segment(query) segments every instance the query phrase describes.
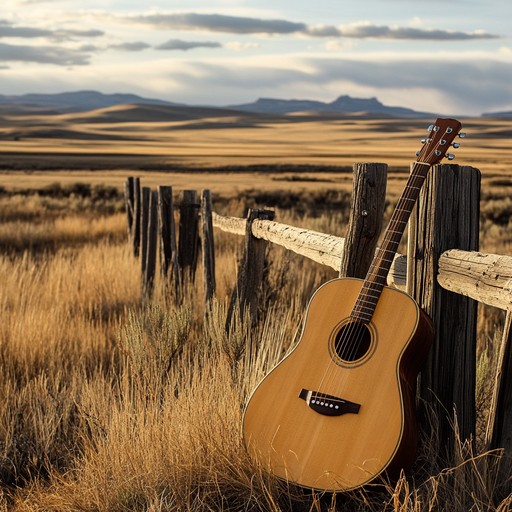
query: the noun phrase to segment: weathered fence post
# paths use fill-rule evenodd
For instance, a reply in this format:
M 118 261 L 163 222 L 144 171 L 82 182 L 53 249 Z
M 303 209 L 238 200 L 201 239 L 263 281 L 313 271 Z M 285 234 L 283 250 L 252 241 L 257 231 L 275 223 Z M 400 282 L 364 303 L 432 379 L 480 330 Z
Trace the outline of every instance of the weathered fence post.
M 199 207 L 200 207 L 196 190 L 184 190 L 182 201 L 180 207 L 179 237 L 178 260 L 181 272 L 181 280 L 184 284 L 186 275 L 192 282 L 195 277 L 198 256 L 199 242 L 198 224 L 199 218 Z
M 216 287 L 215 272 L 215 264 L 214 243 L 213 234 L 212 211 L 212 203 L 210 190 L 206 189 L 202 191 L 201 204 L 202 232 L 202 247 L 204 278 L 205 302 L 206 306 L 214 296 Z
M 156 191 L 152 191 L 149 196 L 147 236 L 146 262 L 143 277 L 143 292 L 145 297 L 151 297 L 153 291 L 156 265 L 158 230 L 158 194 Z
M 147 259 L 148 232 L 149 218 L 149 214 L 151 191 L 150 187 L 143 187 L 141 197 L 141 269 L 141 281 L 142 289 L 144 289 L 144 277 L 146 273 Z
M 508 309 L 505 322 L 497 367 L 494 392 L 489 414 L 489 418 L 486 435 L 486 443 L 488 449 L 504 448 L 506 454 L 512 458 L 512 311 Z
M 430 171 L 413 214 L 409 232 L 408 261 L 408 291 L 433 320 L 436 332 L 435 339 L 426 364 L 421 374 L 421 395 L 433 408 L 438 417 L 439 425 L 440 457 L 453 454 L 454 443 L 453 416 L 455 408 L 456 419 L 461 439 L 469 439 L 475 435 L 476 337 L 477 301 L 445 290 L 437 284 L 438 262 L 441 253 L 449 249 L 478 250 L 479 242 L 479 215 L 480 173 L 478 169 L 454 165 L 438 165 Z
M 173 202 L 172 191 L 172 187 L 168 186 L 159 186 L 158 191 L 158 201 L 159 221 L 161 246 L 161 257 L 160 264 L 162 278 L 164 283 L 168 283 L 169 279 L 169 271 L 171 274 L 171 279 L 173 280 L 176 297 L 178 300 L 179 294 L 180 278 L 179 273 L 177 249 Z
M 125 183 L 125 200 L 127 215 L 129 240 L 132 243 L 134 255 L 138 258 L 140 246 L 141 204 L 141 198 L 140 179 L 137 177 L 128 177 Z
M 134 186 L 133 186 L 135 178 L 133 177 L 128 177 L 125 182 L 124 189 L 125 203 L 127 218 L 128 230 L 128 234 L 131 242 L 132 240 L 133 233 L 134 207 Z
M 243 319 L 245 310 L 248 309 L 253 324 L 257 321 L 258 298 L 258 294 L 263 278 L 265 258 L 265 253 L 268 243 L 267 241 L 255 238 L 252 234 L 252 224 L 255 219 L 273 220 L 276 213 L 270 210 L 256 209 L 250 209 L 247 218 L 244 250 L 237 277 L 237 282 L 233 291 L 226 321 L 226 329 L 230 328 L 233 318 L 235 308 L 239 308 L 240 319 Z
M 381 163 L 356 163 L 353 167 L 354 179 L 349 224 L 339 273 L 340 277 L 351 277 L 364 278 L 372 261 L 382 226 L 385 203 L 387 172 L 387 164 Z

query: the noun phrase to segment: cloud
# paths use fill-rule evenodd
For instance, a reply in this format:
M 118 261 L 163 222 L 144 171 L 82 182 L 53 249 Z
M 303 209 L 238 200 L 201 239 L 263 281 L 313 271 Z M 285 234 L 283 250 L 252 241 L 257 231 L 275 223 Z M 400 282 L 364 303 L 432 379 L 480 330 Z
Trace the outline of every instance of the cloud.
M 124 51 L 135 52 L 142 51 L 151 47 L 148 43 L 142 42 L 128 42 L 124 43 L 118 44 L 108 46 L 112 49 Z
M 170 99 L 181 102 L 210 104 L 215 97 L 214 104 L 227 105 L 242 103 L 266 96 L 277 98 L 306 98 L 330 101 L 342 94 L 349 94 L 356 97 L 377 97 L 387 105 L 397 105 L 445 115 L 477 115 L 482 112 L 511 109 L 512 92 L 512 67 L 509 60 L 494 59 L 487 54 L 470 52 L 454 56 L 440 56 L 425 52 L 398 58 L 378 53 L 363 58 L 311 57 L 305 58 L 278 56 L 247 60 L 242 57 L 238 59 L 211 63 L 198 62 L 174 63 L 171 72 L 164 72 L 167 79 L 160 78 L 159 83 L 167 85 L 159 94 L 171 95 Z M 485 81 L 487 94 L 482 95 L 481 85 Z
M 16 26 L 5 20 L 0 20 L 0 38 L 46 38 L 56 40 L 68 40 L 77 37 L 88 37 L 86 38 L 104 36 L 104 31 L 92 29 L 88 30 L 66 30 L 62 29 L 56 30 L 50 30 L 38 28 L 22 26 Z
M 392 27 L 384 25 L 362 24 L 355 24 L 338 27 L 338 35 L 342 37 L 363 39 L 367 38 L 386 39 L 429 40 L 458 40 L 485 39 L 491 39 L 501 37 L 483 31 L 465 32 L 428 29 L 423 29 L 415 27 Z M 311 35 L 316 35 L 313 27 Z
M 432 40 L 455 41 L 479 39 L 492 39 L 500 36 L 481 31 L 467 32 L 419 28 L 415 26 L 407 27 L 392 26 L 363 23 L 337 26 L 333 25 L 308 25 L 301 22 L 295 22 L 279 19 L 266 19 L 215 14 L 179 13 L 175 14 L 163 14 L 141 15 L 128 18 L 128 20 L 146 24 L 160 28 L 188 31 L 204 31 L 243 34 L 300 34 L 318 38 L 339 37 L 365 39 L 370 38 L 404 40 Z
M 223 46 L 217 42 L 203 42 L 185 41 L 177 39 L 172 39 L 162 44 L 157 46 L 156 49 L 161 50 L 177 50 L 186 51 L 191 49 L 200 48 L 220 48 Z
M 29 38 L 48 37 L 54 35 L 51 31 L 42 29 L 27 27 L 14 27 L 10 25 L 2 23 L 0 25 L 0 38 L 12 37 L 25 38 Z
M 89 55 L 79 50 L 72 50 L 54 46 L 37 46 L 15 45 L 0 43 L 0 62 L 12 61 L 23 62 L 32 62 L 44 64 L 55 64 L 60 66 L 79 65 L 84 65 L 89 64 Z
M 157 27 L 166 28 L 177 30 L 187 30 L 192 31 L 201 30 L 205 30 L 213 32 L 219 32 L 243 34 L 255 34 L 259 33 L 272 34 L 285 34 L 303 32 L 307 29 L 305 23 L 296 23 L 284 20 L 274 19 L 266 19 L 210 14 L 184 13 L 182 14 L 165 14 L 143 15 L 129 18 L 129 20 L 147 24 Z

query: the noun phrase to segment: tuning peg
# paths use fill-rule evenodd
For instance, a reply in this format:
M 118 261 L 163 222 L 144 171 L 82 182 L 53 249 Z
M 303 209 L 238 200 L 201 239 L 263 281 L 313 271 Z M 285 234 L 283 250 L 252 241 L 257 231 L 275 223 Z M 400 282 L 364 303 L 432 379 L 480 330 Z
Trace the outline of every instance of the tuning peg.
M 457 135 L 461 138 L 465 138 L 466 137 L 466 133 L 465 132 L 461 132 Z
M 460 143 L 452 143 L 451 146 L 455 149 L 459 148 L 460 147 Z
M 421 152 L 419 149 L 417 152 L 416 150 L 416 156 L 419 156 Z
M 455 159 L 455 155 L 450 153 L 446 154 L 445 156 L 448 160 L 452 160 Z
M 429 125 L 427 130 L 430 132 L 435 132 L 439 130 L 439 127 L 435 125 L 431 124 L 432 125 Z
M 440 146 L 446 145 L 447 141 L 444 139 L 442 139 L 439 143 Z
M 421 141 L 422 144 L 424 144 L 431 141 L 431 139 L 429 138 L 422 138 Z

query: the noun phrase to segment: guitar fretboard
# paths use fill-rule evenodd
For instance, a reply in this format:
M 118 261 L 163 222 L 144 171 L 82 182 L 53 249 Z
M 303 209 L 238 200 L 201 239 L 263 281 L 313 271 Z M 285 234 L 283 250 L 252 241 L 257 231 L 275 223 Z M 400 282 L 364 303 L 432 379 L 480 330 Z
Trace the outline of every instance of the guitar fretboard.
M 421 162 L 415 162 L 404 190 L 395 208 L 385 232 L 382 243 L 376 253 L 350 316 L 355 320 L 365 323 L 369 323 L 375 310 L 383 288 L 386 284 L 388 273 L 395 256 L 406 226 L 419 195 L 420 191 L 430 168 L 430 164 Z

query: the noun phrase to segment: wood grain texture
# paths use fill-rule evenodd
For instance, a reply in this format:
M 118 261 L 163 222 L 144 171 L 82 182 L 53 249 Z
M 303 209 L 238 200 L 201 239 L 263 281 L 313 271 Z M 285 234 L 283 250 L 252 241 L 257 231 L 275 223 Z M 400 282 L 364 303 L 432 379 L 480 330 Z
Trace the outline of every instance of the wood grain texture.
M 387 164 L 381 163 L 356 163 L 353 167 L 354 180 L 349 222 L 344 250 L 341 255 L 341 263 L 339 271 L 339 277 L 351 277 L 364 278 L 371 264 L 376 249 L 377 243 L 382 227 L 385 204 L 387 173 Z
M 460 435 L 463 440 L 474 438 L 476 426 L 475 405 L 476 370 L 476 337 L 477 303 L 472 299 L 444 290 L 437 282 L 440 255 L 446 251 L 455 248 L 475 252 L 479 247 L 479 219 L 480 171 L 472 167 L 453 165 L 439 165 L 432 168 L 422 189 L 409 234 L 408 259 L 408 291 L 418 302 L 420 306 L 433 320 L 436 330 L 436 336 L 426 364 L 421 375 L 421 396 L 433 407 L 438 419 L 438 434 L 441 445 L 445 448 L 439 453 L 440 461 L 453 454 L 455 447 L 453 422 L 455 410 Z M 424 428 L 430 428 L 428 419 Z
M 246 409 L 243 424 L 244 438 L 250 454 L 266 469 L 286 480 L 314 489 L 347 491 L 369 483 L 384 472 L 392 474 L 410 465 L 415 457 L 416 439 L 414 417 L 415 376 L 428 348 L 432 332 L 430 324 L 412 299 L 400 291 L 385 287 L 372 320 L 373 336 L 370 356 L 345 366 L 334 360 L 329 350 L 329 340 L 343 319 L 347 318 L 362 286 L 362 281 L 357 279 L 334 279 L 319 288 L 310 302 L 300 342 L 290 354 L 270 372 L 253 393 Z M 311 409 L 298 395 L 303 388 L 333 395 L 361 405 L 359 413 L 332 417 L 319 414 Z
M 201 195 L 201 214 L 202 236 L 202 254 L 203 262 L 204 284 L 204 290 L 205 304 L 208 304 L 214 296 L 216 288 L 215 269 L 215 263 L 214 240 L 212 220 L 212 200 L 210 190 L 204 189 Z
M 494 391 L 489 414 L 489 420 L 486 435 L 486 443 L 488 449 L 492 449 L 503 448 L 506 454 L 512 455 L 512 311 L 508 311 L 505 322 L 501 347 L 497 365 Z
M 252 235 L 257 238 L 269 241 L 321 264 L 339 271 L 345 248 L 345 238 L 267 220 L 255 219 L 252 224 Z M 247 220 L 240 218 L 222 216 L 214 212 L 212 214 L 213 226 L 227 232 L 238 235 L 245 235 Z M 403 255 L 397 254 L 394 259 L 388 277 L 388 284 L 404 291 L 405 287 L 406 267 Z
M 457 249 L 453 249 L 443 253 L 439 260 L 439 273 L 436 280 L 442 287 L 453 292 L 470 297 L 480 302 L 506 310 L 512 311 L 512 256 L 489 254 L 473 251 L 465 251 Z
M 181 203 L 179 207 L 180 214 L 179 225 L 178 260 L 181 273 L 180 280 L 182 284 L 188 279 L 193 282 L 195 277 L 198 259 L 199 247 L 199 213 L 200 205 L 197 191 L 193 190 L 184 190 Z

